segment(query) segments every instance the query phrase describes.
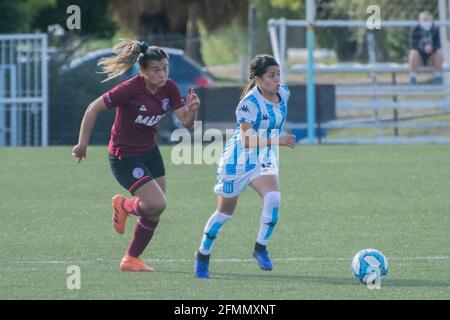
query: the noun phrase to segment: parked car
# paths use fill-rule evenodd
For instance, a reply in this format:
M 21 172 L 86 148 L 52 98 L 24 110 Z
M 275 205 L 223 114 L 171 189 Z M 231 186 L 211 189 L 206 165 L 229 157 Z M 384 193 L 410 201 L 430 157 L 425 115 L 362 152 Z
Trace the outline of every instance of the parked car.
M 169 55 L 170 68 L 169 69 L 169 77 L 177 83 L 183 96 L 187 94 L 188 90 L 192 87 L 208 87 L 212 85 L 212 79 L 206 71 L 196 62 L 184 54 L 183 50 L 170 48 L 164 48 Z M 105 74 L 98 74 L 101 70 L 97 63 L 103 58 L 112 56 L 116 53 L 111 49 L 101 49 L 90 52 L 79 58 L 73 60 L 69 63 L 61 68 L 62 72 L 76 73 L 85 71 L 91 73 L 96 72 L 99 81 L 105 79 Z M 137 63 L 115 81 L 119 83 L 132 77 L 139 73 L 139 67 Z

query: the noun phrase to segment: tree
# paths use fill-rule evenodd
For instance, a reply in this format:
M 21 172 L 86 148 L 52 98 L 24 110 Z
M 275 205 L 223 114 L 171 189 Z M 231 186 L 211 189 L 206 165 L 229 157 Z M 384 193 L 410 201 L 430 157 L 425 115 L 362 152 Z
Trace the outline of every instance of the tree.
M 55 3 L 55 0 L 21 0 L 17 1 L 5 0 L 0 0 L 0 11 L 2 14 L 0 21 L 0 33 L 17 33 L 30 32 L 30 28 L 32 21 L 36 15 L 36 13 L 44 7 L 52 5 Z
M 187 55 L 202 63 L 199 36 L 198 23 L 202 22 L 208 30 L 214 30 L 231 22 L 234 17 L 238 16 L 244 25 L 246 21 L 247 15 L 248 0 L 150 0 L 130 0 L 125 7 L 122 0 L 111 0 L 110 7 L 110 12 L 113 18 L 123 29 L 144 39 L 147 39 L 156 45 L 177 47 L 185 49 Z
M 80 7 L 81 11 L 81 30 L 74 29 L 69 31 L 72 35 L 81 36 L 87 36 L 90 38 L 110 38 L 116 33 L 117 27 L 107 14 L 109 2 L 108 0 L 98 0 L 94 1 L 90 0 L 54 0 L 52 5 L 48 5 L 41 8 L 32 23 L 32 27 L 36 29 L 40 29 L 45 32 L 49 25 L 58 24 L 65 28 L 67 19 L 69 16 L 66 9 L 71 5 L 76 5 Z
M 438 0 L 341 0 L 337 1 L 331 0 L 316 0 L 316 18 L 325 20 L 329 19 L 350 20 L 365 20 L 369 16 L 366 12 L 369 5 L 378 5 L 381 10 L 381 19 L 386 20 L 415 20 L 421 11 L 428 10 L 437 18 Z M 351 28 L 341 27 L 339 28 L 323 28 L 317 29 L 316 36 L 318 46 L 335 50 L 339 60 L 343 61 L 355 59 L 367 60 L 366 40 L 365 35 L 369 31 L 365 28 Z M 378 60 L 401 61 L 405 59 L 408 49 L 408 40 L 409 28 L 384 28 L 374 31 L 377 53 Z M 270 14 L 263 19 L 262 24 L 266 23 L 268 17 L 276 17 L 277 12 L 273 10 L 269 11 L 271 7 L 287 10 L 291 13 L 284 17 L 297 13 L 299 19 L 302 14 L 304 19 L 305 0 L 273 0 L 269 1 L 259 0 L 253 0 L 259 5 L 258 10 L 262 9 Z

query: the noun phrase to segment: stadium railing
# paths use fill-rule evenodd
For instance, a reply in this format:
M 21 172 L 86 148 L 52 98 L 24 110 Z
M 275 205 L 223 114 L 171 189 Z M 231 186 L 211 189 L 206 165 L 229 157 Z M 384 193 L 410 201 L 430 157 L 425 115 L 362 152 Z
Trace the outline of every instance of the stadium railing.
M 375 45 L 368 36 L 366 43 L 370 64 L 355 63 L 314 64 L 313 70 L 315 74 L 368 74 L 372 80 L 369 84 L 354 83 L 350 84 L 338 79 L 334 83 L 336 87 L 336 111 L 338 115 L 337 120 L 333 120 L 326 123 L 316 123 L 316 129 L 321 128 L 327 130 L 341 130 L 340 134 L 336 136 L 329 135 L 320 142 L 329 143 L 409 143 L 421 142 L 440 143 L 450 143 L 450 138 L 445 132 L 436 134 L 436 129 L 442 129 L 447 130 L 450 126 L 450 87 L 445 85 L 419 84 L 398 84 L 398 74 L 410 72 L 408 64 L 404 64 L 385 62 L 376 62 Z M 286 64 L 287 42 L 286 28 L 308 28 L 308 22 L 301 20 L 273 19 L 268 21 L 268 25 L 274 55 L 278 58 L 286 76 L 295 74 L 302 75 L 307 74 L 309 65 L 295 64 L 290 66 Z M 366 21 L 316 20 L 313 25 L 318 28 L 344 27 L 366 29 Z M 383 21 L 382 27 L 398 28 L 415 26 L 418 21 Z M 307 129 L 307 123 L 286 123 L 287 127 L 291 129 Z M 418 69 L 418 73 L 431 73 L 434 69 L 427 67 L 423 67 Z M 436 24 L 441 27 L 450 27 L 450 21 L 441 21 Z M 363 136 L 357 136 L 353 131 L 345 129 L 359 129 L 359 133 L 364 131 Z M 445 65 L 443 69 L 444 75 L 450 72 L 450 65 Z M 399 132 L 399 128 L 405 128 L 406 135 L 402 137 Z M 407 131 L 414 128 L 419 128 L 415 135 Z M 386 83 L 386 75 L 391 75 L 391 81 Z M 393 129 L 393 135 L 389 133 L 386 129 Z M 427 131 L 425 135 L 417 135 Z M 370 35 L 370 31 L 365 34 Z

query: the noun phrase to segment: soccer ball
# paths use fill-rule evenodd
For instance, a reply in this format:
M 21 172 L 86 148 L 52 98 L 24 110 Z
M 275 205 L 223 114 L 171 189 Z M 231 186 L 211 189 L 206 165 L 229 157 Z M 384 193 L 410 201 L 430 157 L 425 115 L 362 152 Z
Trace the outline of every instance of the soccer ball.
M 380 251 L 373 249 L 365 249 L 357 253 L 353 259 L 352 264 L 352 268 L 353 274 L 361 283 L 366 284 L 369 282 L 369 284 L 375 284 L 375 277 L 371 276 L 374 274 L 379 274 L 380 280 L 387 276 L 388 272 L 388 264 L 387 260 L 384 255 Z

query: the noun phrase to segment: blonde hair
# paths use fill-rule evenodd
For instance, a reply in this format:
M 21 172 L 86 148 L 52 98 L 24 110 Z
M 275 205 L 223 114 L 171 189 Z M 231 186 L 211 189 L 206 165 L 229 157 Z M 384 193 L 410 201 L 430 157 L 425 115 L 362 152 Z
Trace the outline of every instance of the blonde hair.
M 98 64 L 103 70 L 99 73 L 104 73 L 109 76 L 101 82 L 105 82 L 115 78 L 121 75 L 125 72 L 138 61 L 141 67 L 146 68 L 150 60 L 157 60 L 168 59 L 169 57 L 166 51 L 156 46 L 150 46 L 146 43 L 135 40 L 125 39 L 121 39 L 119 43 L 113 47 L 113 51 L 117 54 L 114 56 L 101 59 Z

